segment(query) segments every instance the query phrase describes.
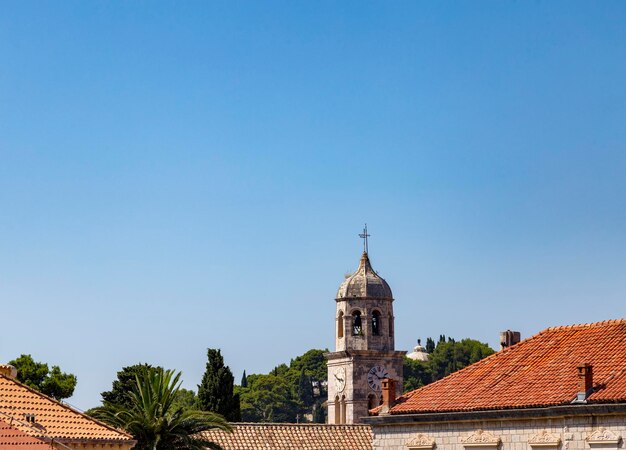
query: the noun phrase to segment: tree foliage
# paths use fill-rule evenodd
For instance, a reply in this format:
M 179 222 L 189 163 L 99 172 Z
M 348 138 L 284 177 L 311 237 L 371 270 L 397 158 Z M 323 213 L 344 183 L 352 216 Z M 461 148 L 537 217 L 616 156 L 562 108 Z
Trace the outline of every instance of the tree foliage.
M 239 387 L 238 390 L 241 400 L 241 412 L 242 420 L 248 422 L 295 422 L 300 410 L 300 406 L 294 394 L 292 386 L 284 376 L 276 375 L 271 373 L 267 375 L 260 375 L 252 374 L 248 376 L 248 388 L 243 388 Z
M 429 360 L 433 381 L 440 379 L 452 373 L 478 361 L 483 358 L 490 355 L 495 352 L 488 345 L 472 339 L 464 339 L 457 343 L 454 339 L 449 339 L 445 342 L 441 340 L 431 355 Z
M 296 390 L 297 398 L 302 407 L 309 406 L 313 405 L 314 401 L 312 381 L 311 377 L 306 374 L 304 366 L 302 368 L 297 383 Z
M 189 410 L 199 410 L 198 403 L 197 395 L 193 390 L 189 390 L 184 388 L 180 388 L 177 393 L 175 397 L 174 402 L 175 408 L 180 408 L 186 411 Z
M 325 383 L 327 378 L 326 360 L 323 355 L 327 350 L 312 349 L 290 361 L 290 364 L 279 364 L 266 375 L 258 374 L 251 374 L 246 377 L 247 385 L 237 386 L 235 391 L 240 394 L 242 420 L 252 422 L 285 422 L 290 423 L 309 420 L 325 422 L 325 413 L 322 404 L 326 399 Z
M 225 366 L 223 358 L 219 349 L 208 349 L 207 354 L 208 359 L 205 372 L 202 379 L 201 383 L 198 387 L 198 403 L 201 410 L 214 412 L 223 416 L 228 420 L 232 422 L 241 421 L 240 404 L 239 394 L 234 392 L 234 377 L 228 366 Z
M 292 375 L 297 373 L 299 376 L 301 370 L 304 369 L 306 375 L 310 377 L 314 380 L 326 380 L 327 376 L 327 369 L 326 360 L 323 354 L 329 350 L 312 349 L 290 361 L 289 371 Z
M 488 345 L 472 339 L 464 339 L 458 342 L 451 338 L 446 339 L 444 335 L 440 335 L 438 342 L 430 354 L 429 360 L 425 362 L 417 361 L 405 358 L 403 370 L 404 380 L 404 388 L 405 392 L 416 389 L 430 383 L 438 380 L 477 361 L 495 352 Z M 434 345 L 433 339 L 427 338 L 427 349 L 431 341 Z
M 141 450 L 170 450 L 179 449 L 200 450 L 205 448 L 220 449 L 218 445 L 204 438 L 201 432 L 216 428 L 226 431 L 232 430 L 226 420 L 218 414 L 195 410 L 185 410 L 176 404 L 180 388 L 180 373 L 159 368 L 151 368 L 135 374 L 135 381 L 127 398 L 121 403 L 107 402 L 102 406 L 92 410 L 93 416 L 115 427 L 122 428 L 132 435 L 138 441 L 134 449 Z
M 133 389 L 137 386 L 136 378 L 143 379 L 146 374 L 165 370 L 161 367 L 143 363 L 128 366 L 117 372 L 117 378 L 113 381 L 111 391 L 106 391 L 101 393 L 102 401 L 103 405 L 112 404 L 129 408 L 133 401 L 132 397 Z M 197 397 L 194 391 L 180 387 L 176 392 L 174 403 L 175 409 L 180 408 L 184 410 L 198 410 Z M 91 416 L 95 409 L 91 409 L 86 412 Z
M 426 345 L 425 348 L 426 352 L 431 353 L 433 352 L 435 348 L 435 344 L 434 340 L 430 337 L 428 337 L 426 341 Z
M 403 388 L 405 392 L 407 392 L 421 387 L 432 382 L 432 376 L 428 362 L 417 361 L 404 357 L 403 370 L 404 383 Z
M 113 381 L 111 390 L 100 393 L 104 404 L 108 403 L 123 406 L 130 406 L 132 402 L 132 395 L 133 389 L 136 385 L 136 378 L 143 379 L 146 373 L 164 369 L 158 366 L 156 367 L 146 363 L 141 363 L 130 366 L 123 367 L 122 370 L 117 372 L 117 379 Z
M 35 362 L 31 355 L 22 354 L 21 356 L 9 362 L 9 364 L 17 368 L 17 379 L 28 386 L 58 400 L 68 398 L 72 396 L 77 383 L 77 379 L 75 375 L 62 372 L 59 366 L 52 366 L 51 370 L 46 363 Z

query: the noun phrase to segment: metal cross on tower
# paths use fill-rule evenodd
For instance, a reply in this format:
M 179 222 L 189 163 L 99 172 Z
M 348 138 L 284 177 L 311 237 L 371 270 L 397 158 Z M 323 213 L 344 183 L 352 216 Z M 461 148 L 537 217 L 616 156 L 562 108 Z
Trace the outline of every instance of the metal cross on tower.
M 365 224 L 362 234 L 358 234 L 360 235 L 358 236 L 364 240 L 364 252 L 367 253 L 368 253 L 368 237 L 370 236 L 367 232 L 367 224 Z

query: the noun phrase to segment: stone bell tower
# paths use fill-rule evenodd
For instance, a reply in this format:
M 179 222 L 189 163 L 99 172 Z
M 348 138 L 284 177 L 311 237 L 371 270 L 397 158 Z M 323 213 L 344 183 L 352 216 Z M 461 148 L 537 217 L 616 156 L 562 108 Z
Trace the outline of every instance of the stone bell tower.
M 396 381 L 397 396 L 402 393 L 404 351 L 395 351 L 394 336 L 393 295 L 388 283 L 374 271 L 369 260 L 367 241 L 367 226 L 361 236 L 364 240 L 364 250 L 357 270 L 343 281 L 338 290 L 336 298 L 336 314 L 335 351 L 325 355 L 328 362 L 328 424 L 346 424 L 359 423 L 361 418 L 368 416 L 368 411 L 381 403 L 382 379 L 391 378 Z

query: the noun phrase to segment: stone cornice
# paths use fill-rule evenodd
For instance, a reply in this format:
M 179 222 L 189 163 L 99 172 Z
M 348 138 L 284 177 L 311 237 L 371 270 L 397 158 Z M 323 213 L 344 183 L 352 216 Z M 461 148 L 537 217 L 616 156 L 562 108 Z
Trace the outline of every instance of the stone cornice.
M 374 359 L 389 358 L 399 357 L 403 356 L 408 352 L 404 351 L 389 351 L 367 350 L 345 350 L 341 351 L 324 353 L 324 357 L 328 360 L 331 360 L 345 358 L 349 358 L 354 356 L 365 357 L 369 357 Z
M 362 418 L 362 422 L 374 426 L 420 423 L 455 422 L 468 422 L 480 420 L 501 420 L 505 419 L 518 420 L 533 418 L 560 418 L 572 416 L 611 415 L 626 415 L 626 403 L 609 403 L 605 404 L 584 404 L 557 406 L 540 408 L 507 409 L 440 413 L 402 414 L 381 416 L 370 416 Z

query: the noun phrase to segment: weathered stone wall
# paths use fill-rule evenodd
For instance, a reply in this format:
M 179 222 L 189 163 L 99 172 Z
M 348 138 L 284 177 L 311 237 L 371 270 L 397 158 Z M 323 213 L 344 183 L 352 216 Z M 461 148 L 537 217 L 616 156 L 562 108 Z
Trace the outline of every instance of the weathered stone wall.
M 343 337 L 339 337 L 337 330 L 335 335 L 336 343 L 335 347 L 336 351 L 349 350 L 369 350 L 394 351 L 393 308 L 393 300 L 367 299 L 343 299 L 337 300 L 336 309 L 336 329 L 343 327 Z M 361 311 L 362 330 L 362 334 L 357 336 L 352 334 L 352 313 L 356 310 Z M 372 331 L 372 316 L 374 311 L 378 311 L 381 317 L 380 330 L 380 335 L 374 335 Z M 343 313 L 343 326 L 339 321 L 340 313 Z
M 626 438 L 626 415 L 618 415 L 598 416 L 587 415 L 546 419 L 500 420 L 492 420 L 460 422 L 446 422 L 411 424 L 373 425 L 373 450 L 405 450 L 412 448 L 423 450 L 491 450 L 596 450 L 625 449 L 624 438 Z M 491 435 L 497 440 L 495 446 Z
M 372 390 L 367 381 L 367 376 L 370 369 L 376 365 L 380 365 L 386 368 L 390 378 L 397 380 L 397 395 L 401 395 L 403 378 L 402 368 L 403 358 L 403 352 L 354 351 L 348 356 L 337 358 L 331 356 L 328 360 L 328 423 L 335 424 L 335 407 L 334 402 L 336 395 L 341 398 L 344 394 L 346 398 L 346 424 L 359 423 L 359 418 L 368 416 L 368 396 L 373 394 L 380 398 L 382 392 Z M 334 381 L 335 370 L 340 367 L 346 368 L 346 379 L 345 388 L 339 392 Z

